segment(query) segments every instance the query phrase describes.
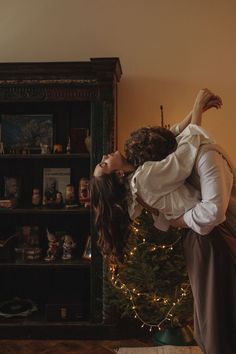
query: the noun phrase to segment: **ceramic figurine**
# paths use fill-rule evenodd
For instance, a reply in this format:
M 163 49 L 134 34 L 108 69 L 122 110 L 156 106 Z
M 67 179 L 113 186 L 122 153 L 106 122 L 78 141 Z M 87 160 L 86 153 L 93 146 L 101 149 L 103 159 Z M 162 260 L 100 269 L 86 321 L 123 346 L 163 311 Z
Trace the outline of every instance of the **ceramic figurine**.
M 73 205 L 75 202 L 75 189 L 73 185 L 69 184 L 66 186 L 65 197 L 65 204 L 68 205 Z
M 47 230 L 48 246 L 47 252 L 47 256 L 45 257 L 45 261 L 55 261 L 57 259 L 59 247 L 59 242 L 57 242 L 57 240 L 56 235 L 52 233 Z
M 64 260 L 68 260 L 72 259 L 73 255 L 73 251 L 76 246 L 76 244 L 73 239 L 71 235 L 67 234 L 64 237 L 63 248 L 63 252 L 62 259 Z
M 89 183 L 89 179 L 85 178 L 81 178 L 79 182 L 79 188 L 78 195 L 80 204 L 85 207 L 89 207 L 90 205 L 90 198 Z
M 35 207 L 39 207 L 41 204 L 41 197 L 40 190 L 37 188 L 33 188 L 32 195 L 32 205 Z

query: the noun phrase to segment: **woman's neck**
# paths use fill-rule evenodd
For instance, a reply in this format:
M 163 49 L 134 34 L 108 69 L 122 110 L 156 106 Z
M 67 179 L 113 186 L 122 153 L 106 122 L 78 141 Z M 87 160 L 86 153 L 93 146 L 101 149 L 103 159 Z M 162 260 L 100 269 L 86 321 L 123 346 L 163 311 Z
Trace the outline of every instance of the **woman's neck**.
M 135 167 L 131 164 L 130 163 L 126 163 L 125 165 L 124 163 L 123 170 L 125 174 L 127 174 L 135 171 Z

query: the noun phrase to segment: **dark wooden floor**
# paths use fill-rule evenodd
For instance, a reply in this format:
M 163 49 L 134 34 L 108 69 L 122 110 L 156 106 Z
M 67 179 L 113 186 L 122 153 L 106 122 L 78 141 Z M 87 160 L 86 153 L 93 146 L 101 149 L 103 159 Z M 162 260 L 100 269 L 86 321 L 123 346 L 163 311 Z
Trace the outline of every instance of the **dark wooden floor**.
M 132 347 L 141 347 L 154 346 L 149 339 L 138 340 L 134 339 L 129 339 L 127 340 L 105 340 L 101 341 L 93 340 L 0 340 L 0 354 L 109 354 L 114 353 L 114 349 L 127 346 Z

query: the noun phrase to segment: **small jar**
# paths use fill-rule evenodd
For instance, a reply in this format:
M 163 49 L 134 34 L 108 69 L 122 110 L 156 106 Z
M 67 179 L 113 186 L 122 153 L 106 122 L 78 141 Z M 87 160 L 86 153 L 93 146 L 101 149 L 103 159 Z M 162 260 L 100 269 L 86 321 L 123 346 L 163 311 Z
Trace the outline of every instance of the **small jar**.
M 60 144 L 54 144 L 53 147 L 53 153 L 57 154 L 58 153 L 62 153 L 62 145 Z

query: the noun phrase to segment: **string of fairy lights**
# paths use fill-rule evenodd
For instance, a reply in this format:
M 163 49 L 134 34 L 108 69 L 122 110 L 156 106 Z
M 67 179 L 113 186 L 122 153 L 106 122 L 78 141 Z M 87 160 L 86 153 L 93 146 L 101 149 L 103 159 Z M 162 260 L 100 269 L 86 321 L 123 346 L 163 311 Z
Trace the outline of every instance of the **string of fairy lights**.
M 153 328 L 158 328 L 156 329 L 161 330 L 166 321 L 171 321 L 173 317 L 173 313 L 175 309 L 187 295 L 190 290 L 190 283 L 184 283 L 180 285 L 179 295 L 176 295 L 175 301 L 171 302 L 169 298 L 160 296 L 156 294 L 151 294 L 144 292 L 139 291 L 139 289 L 135 288 L 131 288 L 121 279 L 119 271 L 117 265 L 113 265 L 109 267 L 110 275 L 110 280 L 113 286 L 117 289 L 123 292 L 123 293 L 130 302 L 131 307 L 133 312 L 134 318 L 140 321 L 142 328 L 147 327 L 151 333 Z M 163 304 L 170 307 L 163 319 L 157 323 L 152 323 L 144 320 L 139 311 L 136 301 L 141 296 L 145 297 L 148 302 L 149 300 L 153 304 Z M 148 245 L 150 252 L 154 252 L 160 249 L 167 251 L 173 251 L 174 247 L 179 243 L 182 237 L 180 235 L 175 241 L 169 244 L 163 244 L 157 245 L 153 243 L 146 241 L 146 237 L 142 237 L 141 242 L 131 248 L 129 252 L 126 256 L 126 261 L 130 261 L 140 247 L 146 246 Z M 140 231 L 138 227 L 134 224 L 131 226 L 133 231 L 137 237 Z M 140 224 L 137 221 L 136 225 Z

